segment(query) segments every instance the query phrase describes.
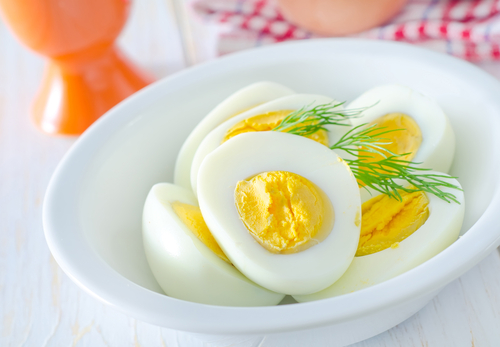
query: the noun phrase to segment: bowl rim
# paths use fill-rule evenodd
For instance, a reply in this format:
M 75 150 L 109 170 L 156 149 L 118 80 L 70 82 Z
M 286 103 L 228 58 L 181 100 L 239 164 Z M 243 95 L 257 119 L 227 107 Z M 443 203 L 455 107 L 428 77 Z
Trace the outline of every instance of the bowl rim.
M 435 257 L 408 272 L 387 281 L 365 289 L 338 297 L 298 304 L 267 307 L 227 307 L 199 304 L 176 299 L 146 289 L 122 276 L 107 264 L 96 252 L 84 237 L 76 210 L 67 206 L 77 206 L 85 166 L 107 141 L 110 135 L 129 124 L 144 107 L 153 103 L 180 85 L 224 71 L 229 66 L 238 66 L 249 59 L 265 62 L 267 57 L 280 54 L 329 49 L 334 51 L 376 55 L 389 53 L 454 72 L 481 83 L 490 95 L 500 95 L 500 82 L 474 65 L 456 58 L 404 43 L 340 38 L 327 38 L 283 43 L 235 53 L 183 70 L 154 83 L 123 101 L 108 112 L 91 126 L 74 144 L 60 162 L 51 179 L 45 196 L 43 210 L 43 227 L 47 243 L 55 259 L 64 272 L 83 289 L 101 301 L 139 320 L 173 329 L 206 334 L 258 334 L 282 332 L 319 327 L 352 320 L 411 301 L 437 290 L 469 270 L 500 244 L 500 228 L 493 225 L 500 205 L 500 186 L 497 182 L 490 204 L 472 227 L 456 242 Z M 492 119 L 491 129 L 500 130 L 500 117 Z M 495 143 L 495 158 L 500 158 L 500 138 Z M 493 107 L 500 109 L 500 97 Z M 500 168 L 500 159 L 496 159 L 495 168 Z

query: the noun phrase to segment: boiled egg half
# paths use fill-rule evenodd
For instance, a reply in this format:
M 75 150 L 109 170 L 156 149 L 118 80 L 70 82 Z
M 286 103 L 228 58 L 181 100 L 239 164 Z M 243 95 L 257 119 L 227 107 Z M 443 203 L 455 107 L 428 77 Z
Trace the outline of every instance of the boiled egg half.
M 182 187 L 167 183 L 161 183 L 153 186 L 146 200 L 143 213 L 143 240 L 146 256 L 151 269 L 158 283 L 167 295 L 179 299 L 206 304 L 229 306 L 257 306 L 276 305 L 283 299 L 285 295 L 273 292 L 254 283 L 240 273 L 230 262 L 211 234 L 204 221 L 196 199 L 190 190 Z
M 360 116 L 352 119 L 353 127 L 366 123 L 373 125 L 382 130 L 400 130 L 380 135 L 381 141 L 391 143 L 381 146 L 399 155 L 408 154 L 399 158 L 417 163 L 417 167 L 429 168 L 438 171 L 448 173 L 452 163 L 455 149 L 455 136 L 449 120 L 443 111 L 435 101 L 428 97 L 407 87 L 399 85 L 384 85 L 369 90 L 356 99 L 347 106 L 348 110 L 364 109 Z M 381 160 L 382 156 L 378 154 L 368 154 L 373 157 L 372 161 Z
M 314 294 L 293 296 L 297 301 L 302 302 L 317 300 L 353 292 L 388 280 L 412 269 L 438 254 L 452 244 L 458 237 L 462 225 L 464 214 L 464 196 L 462 191 L 454 189 L 443 187 L 442 192 L 454 194 L 459 203 L 453 202 L 448 203 L 432 194 L 421 192 L 408 193 L 401 191 L 401 201 L 376 192 L 370 189 L 362 189 L 362 223 L 360 241 L 353 261 L 342 277 L 331 286 Z M 452 178 L 446 178 L 447 182 L 459 187 L 459 182 Z M 429 174 L 442 174 L 438 172 L 428 171 Z M 405 186 L 409 186 L 407 182 L 401 181 Z
M 270 131 L 280 124 L 283 119 L 292 112 L 305 108 L 312 108 L 316 106 L 327 104 L 341 104 L 331 98 L 322 95 L 302 94 L 294 94 L 277 99 L 251 109 L 224 122 L 208 134 L 199 146 L 194 156 L 191 168 L 191 185 L 196 195 L 197 193 L 197 186 L 198 172 L 201 164 L 205 157 L 224 142 L 240 134 L 248 132 L 253 132 Z M 333 144 L 348 130 L 349 126 L 329 125 L 325 127 L 328 131 L 322 130 L 311 135 L 309 138 L 326 146 Z M 340 105 L 335 109 L 340 113 L 344 108 Z M 346 119 L 345 124 L 350 125 L 349 119 Z
M 206 222 L 218 244 L 229 259 L 243 274 L 256 283 L 272 291 L 288 294 L 310 294 L 321 290 L 331 285 L 345 272 L 354 257 L 359 239 L 361 211 L 359 189 L 348 165 L 328 147 L 304 137 L 278 132 L 246 132 L 230 139 L 206 155 L 200 167 L 197 182 L 200 207 Z
M 295 94 L 292 90 L 280 84 L 274 82 L 265 81 L 252 84 L 235 92 L 220 103 L 209 113 L 200 122 L 194 129 L 185 141 L 178 155 L 174 172 L 174 183 L 191 190 L 190 172 L 194 155 L 201 142 L 209 132 L 228 119 L 236 115 L 259 105 L 284 96 Z

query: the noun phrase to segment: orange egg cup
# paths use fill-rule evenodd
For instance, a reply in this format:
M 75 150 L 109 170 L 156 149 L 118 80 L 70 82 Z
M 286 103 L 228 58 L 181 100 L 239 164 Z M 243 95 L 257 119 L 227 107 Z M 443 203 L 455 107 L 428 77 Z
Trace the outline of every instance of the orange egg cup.
M 0 0 L 0 8 L 6 22 L 22 42 L 35 51 L 49 58 L 49 62 L 42 85 L 33 105 L 33 120 L 40 129 L 48 134 L 61 135 L 79 135 L 89 127 L 94 121 L 119 102 L 153 81 L 146 73 L 142 72 L 126 59 L 114 43 L 128 16 L 129 2 L 125 0 L 66 0 L 62 3 L 58 0 Z
M 125 98 L 149 84 L 152 80 L 126 60 L 118 49 L 114 47 L 107 47 L 98 55 L 90 54 L 91 56 L 86 58 L 84 54 L 80 53 L 74 57 L 54 59 L 49 62 L 41 88 L 33 104 L 33 119 L 36 125 L 43 131 L 50 134 L 73 135 L 81 134 L 96 120 L 107 111 Z

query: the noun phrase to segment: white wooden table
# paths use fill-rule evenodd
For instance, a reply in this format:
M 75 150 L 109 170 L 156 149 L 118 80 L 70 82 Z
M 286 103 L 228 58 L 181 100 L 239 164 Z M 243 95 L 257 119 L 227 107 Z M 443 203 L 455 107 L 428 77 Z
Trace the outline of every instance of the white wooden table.
M 29 108 L 42 76 L 43 60 L 20 45 L 8 31 L 4 23 L 0 22 L 0 346 L 193 346 L 230 346 L 223 342 L 207 345 L 188 334 L 161 328 L 132 319 L 112 309 L 85 293 L 62 272 L 51 256 L 44 238 L 41 219 L 43 197 L 50 177 L 60 159 L 76 139 L 56 138 L 39 133 L 29 121 Z M 497 250 L 469 272 L 446 287 L 433 301 L 417 314 L 398 326 L 380 335 L 355 345 L 359 347 L 378 346 L 500 346 L 500 252 Z M 134 60 L 157 76 L 162 77 L 201 61 L 212 59 L 215 55 L 213 31 L 204 24 L 195 22 L 182 0 L 136 0 L 129 22 L 120 40 L 121 45 Z M 271 342 L 261 339 L 248 341 L 240 346 L 271 347 Z M 500 63 L 488 63 L 480 66 L 500 78 Z

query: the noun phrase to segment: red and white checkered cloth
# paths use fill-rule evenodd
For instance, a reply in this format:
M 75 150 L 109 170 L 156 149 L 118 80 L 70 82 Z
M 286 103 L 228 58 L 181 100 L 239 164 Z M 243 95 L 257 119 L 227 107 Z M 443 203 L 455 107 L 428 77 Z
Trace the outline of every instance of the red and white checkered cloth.
M 500 0 L 409 0 L 403 10 L 387 24 L 353 36 L 365 38 L 402 41 L 424 46 L 472 61 L 500 60 Z M 221 29 L 219 36 L 218 53 L 223 54 L 247 48 L 283 41 L 319 37 L 286 21 L 280 13 L 273 0 L 196 0 L 193 5 L 195 11 L 207 20 L 217 23 Z

